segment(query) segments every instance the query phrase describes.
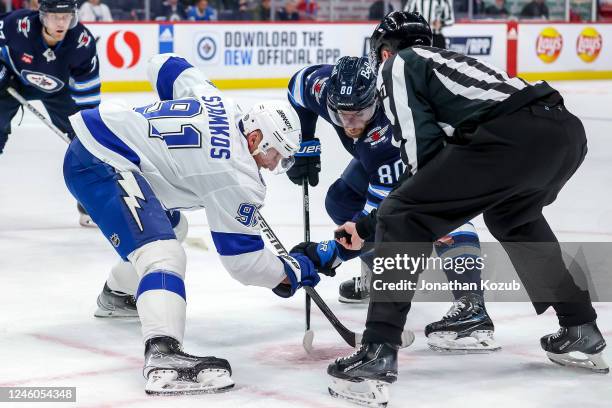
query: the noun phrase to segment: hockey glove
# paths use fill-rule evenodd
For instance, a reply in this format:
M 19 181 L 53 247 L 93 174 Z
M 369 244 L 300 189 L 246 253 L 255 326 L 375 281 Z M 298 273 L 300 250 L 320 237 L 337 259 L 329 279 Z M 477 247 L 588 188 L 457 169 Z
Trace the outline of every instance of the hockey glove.
M 299 253 L 291 253 L 290 256 L 278 256 L 284 264 L 285 272 L 290 284 L 282 283 L 272 289 L 275 294 L 281 297 L 287 298 L 293 296 L 298 289 L 303 286 L 309 286 L 313 287 L 317 285 L 320 279 L 314 264 L 307 256 Z
M 302 142 L 298 151 L 295 155 L 295 162 L 291 168 L 286 172 L 289 178 L 294 184 L 301 185 L 306 178 L 311 186 L 316 186 L 319 181 L 319 173 L 321 169 L 321 164 L 320 160 L 321 148 L 320 141 L 315 138 L 314 139 Z
M 319 243 L 309 242 L 303 242 L 295 246 L 291 251 L 292 254 L 298 253 L 306 255 L 313 263 L 318 272 L 332 277 L 336 274 L 335 269 L 339 266 L 342 261 L 338 255 L 337 243 L 334 241 L 323 241 Z

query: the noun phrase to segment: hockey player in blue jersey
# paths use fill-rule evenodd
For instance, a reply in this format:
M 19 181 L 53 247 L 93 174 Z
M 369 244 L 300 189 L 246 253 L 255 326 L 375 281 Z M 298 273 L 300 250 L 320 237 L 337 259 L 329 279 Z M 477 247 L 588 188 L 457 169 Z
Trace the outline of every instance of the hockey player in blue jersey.
M 203 73 L 175 54 L 161 54 L 150 59 L 148 72 L 149 80 L 161 99 L 146 106 L 132 108 L 119 101 L 106 101 L 97 108 L 83 111 L 70 118 L 77 135 L 69 147 L 64 160 L 64 175 L 68 189 L 87 210 L 109 242 L 126 263 L 124 272 L 138 275 L 135 297 L 145 343 L 145 392 L 162 394 L 216 392 L 233 387 L 229 362 L 219 358 L 193 356 L 182 352 L 186 307 L 185 283 L 186 256 L 172 225 L 185 230 L 185 220 L 171 221 L 167 211 L 205 208 L 214 244 L 227 271 L 241 283 L 269 288 L 278 296 L 290 298 L 301 286 L 315 286 L 319 281 L 319 272 L 330 274 L 336 262 L 336 244 L 303 243 L 294 247 L 289 256 L 278 257 L 265 247 L 260 232 L 258 210 L 264 203 L 266 187 L 260 173 L 261 168 L 279 172 L 286 171 L 293 163 L 293 156 L 299 146 L 301 133 L 299 119 L 287 101 L 270 101 L 258 103 L 245 114 L 207 79 Z
M 320 170 L 320 141 L 315 136 L 316 123 L 319 116 L 332 125 L 343 145 L 353 158 L 338 180 L 331 185 L 326 195 L 325 206 L 330 217 L 338 226 L 375 211 L 380 203 L 397 184 L 404 171 L 399 149 L 392 144 L 392 130 L 383 110 L 379 107 L 376 92 L 376 79 L 367 58 L 343 57 L 334 65 L 317 65 L 305 68 L 296 73 L 290 81 L 288 97 L 299 116 L 303 134 L 303 141 L 294 165 L 287 174 L 294 183 L 301 184 L 305 177 L 312 186 L 318 184 L 318 174 Z M 487 352 L 501 349 L 493 339 L 494 326 L 484 307 L 483 294 L 481 290 L 473 292 L 456 290 L 453 294 L 456 300 L 444 318 L 427 326 L 425 331 L 430 347 L 436 351 L 463 352 Z M 477 233 L 471 223 L 467 223 L 436 243 L 434 247 L 437 255 L 441 257 L 480 257 L 480 245 Z M 362 267 L 362 275 L 342 283 L 339 290 L 341 302 L 349 303 L 368 302 L 370 267 Z M 457 273 L 452 270 L 444 270 L 449 280 L 464 283 L 474 282 L 480 287 L 480 271 L 476 269 L 465 273 Z M 339 247 L 340 257 L 346 260 L 356 255 Z M 360 255 L 367 265 L 371 254 Z M 474 319 L 473 310 L 477 311 L 479 319 Z
M 2 153 L 11 132 L 11 121 L 22 105 L 6 91 L 7 87 L 11 86 L 27 100 L 40 100 L 46 108 L 52 123 L 71 138 L 75 136 L 68 119 L 73 114 L 81 110 L 97 106 L 100 101 L 100 87 L 99 66 L 94 36 L 77 20 L 77 0 L 41 0 L 39 11 L 19 10 L 6 14 L 0 15 L 0 153 Z M 88 225 L 90 218 L 81 212 L 81 225 Z

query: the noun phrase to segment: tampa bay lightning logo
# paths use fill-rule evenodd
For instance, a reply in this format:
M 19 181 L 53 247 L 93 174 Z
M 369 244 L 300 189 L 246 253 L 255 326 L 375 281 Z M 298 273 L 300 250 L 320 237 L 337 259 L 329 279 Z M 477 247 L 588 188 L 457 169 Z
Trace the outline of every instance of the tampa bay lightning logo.
M 28 83 L 41 90 L 48 93 L 56 92 L 64 87 L 64 82 L 57 78 L 51 75 L 43 73 L 26 70 L 22 70 L 21 74 L 23 79 Z

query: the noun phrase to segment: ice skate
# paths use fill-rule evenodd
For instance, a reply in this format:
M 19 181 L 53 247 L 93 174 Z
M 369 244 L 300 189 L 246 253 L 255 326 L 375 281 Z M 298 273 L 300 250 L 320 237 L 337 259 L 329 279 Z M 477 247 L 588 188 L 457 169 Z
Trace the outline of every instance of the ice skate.
M 168 395 L 210 393 L 215 393 L 225 391 L 233 387 L 234 383 L 231 377 L 231 368 L 228 361 L 214 357 L 199 357 L 184 353 L 178 341 L 169 337 L 156 337 L 147 341 L 145 347 L 145 365 L 142 373 L 148 379 L 145 389 L 146 394 Z
M 94 314 L 95 317 L 138 317 L 138 313 L 134 296 L 126 293 L 111 290 L 106 282 L 102 291 L 97 298 L 97 303 L 98 307 Z
M 494 341 L 494 326 L 485 308 L 482 298 L 476 294 L 468 294 L 456 301 L 444 317 L 439 321 L 426 325 L 425 334 L 428 339 L 428 344 L 431 349 L 441 352 L 454 353 L 487 353 L 497 351 L 502 348 Z
M 91 218 L 84 208 L 78 203 L 77 202 L 77 207 L 79 214 L 79 224 L 84 227 L 97 228 L 97 225 Z
M 609 373 L 609 367 L 603 358 L 602 353 L 606 345 L 605 341 L 595 322 L 590 322 L 579 326 L 561 327 L 556 333 L 544 336 L 540 340 L 542 348 L 547 352 L 547 355 L 552 362 L 563 366 L 574 367 L 591 370 L 595 372 L 605 374 Z
M 362 266 L 362 272 L 361 276 L 352 278 L 341 283 L 339 287 L 339 302 L 344 303 L 369 303 L 369 299 L 370 271 L 368 267 Z
M 333 379 L 328 389 L 329 393 L 333 397 L 347 400 L 362 405 L 373 407 L 385 407 L 389 401 L 389 385 L 397 380 L 397 353 L 398 347 L 388 344 L 365 343 L 348 357 L 339 358 L 333 363 L 329 365 L 327 372 Z

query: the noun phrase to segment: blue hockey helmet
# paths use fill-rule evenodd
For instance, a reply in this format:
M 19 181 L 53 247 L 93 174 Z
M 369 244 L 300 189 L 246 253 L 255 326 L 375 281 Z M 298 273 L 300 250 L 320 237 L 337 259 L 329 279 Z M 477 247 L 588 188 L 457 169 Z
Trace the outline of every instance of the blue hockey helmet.
M 71 14 L 72 18 L 69 27 L 69 29 L 75 28 L 78 23 L 78 7 L 77 0 L 41 0 L 39 4 L 39 13 L 41 21 L 44 26 L 45 21 L 48 17 L 48 14 L 54 13 L 55 14 Z
M 364 128 L 374 117 L 378 104 L 376 88 L 376 76 L 369 63 L 368 58 L 364 57 L 342 57 L 335 65 L 328 81 L 327 106 L 328 112 L 334 124 L 346 128 Z

